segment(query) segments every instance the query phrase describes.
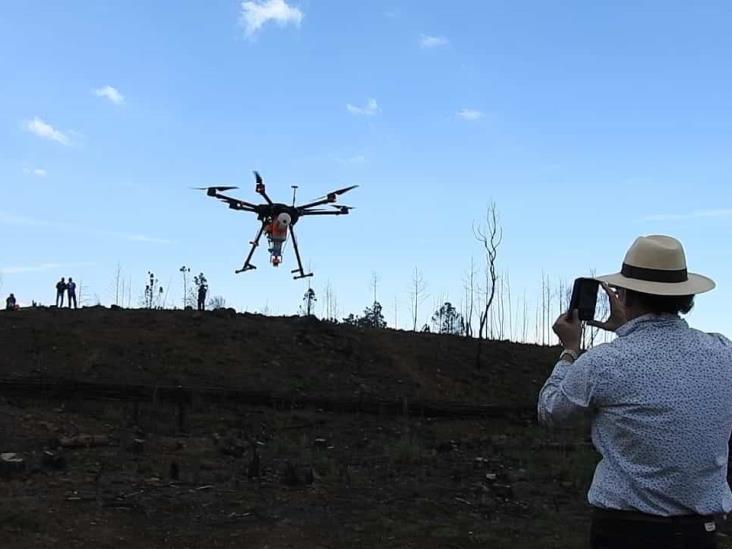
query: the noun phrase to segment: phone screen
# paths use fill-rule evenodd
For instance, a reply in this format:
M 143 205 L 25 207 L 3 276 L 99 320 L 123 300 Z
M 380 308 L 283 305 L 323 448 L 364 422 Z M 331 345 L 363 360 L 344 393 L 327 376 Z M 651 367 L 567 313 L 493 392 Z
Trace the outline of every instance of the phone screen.
M 570 315 L 573 310 L 579 310 L 579 320 L 584 321 L 593 320 L 595 315 L 599 285 L 599 281 L 588 278 L 579 278 L 575 280 L 569 309 Z

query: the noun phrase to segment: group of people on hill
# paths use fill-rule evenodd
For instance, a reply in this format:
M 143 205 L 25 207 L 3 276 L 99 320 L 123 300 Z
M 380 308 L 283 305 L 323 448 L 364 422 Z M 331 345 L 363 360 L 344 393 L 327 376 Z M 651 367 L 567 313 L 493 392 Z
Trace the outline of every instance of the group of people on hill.
M 63 277 L 56 284 L 57 295 L 56 296 L 56 307 L 63 307 L 64 299 L 64 295 L 67 294 L 67 304 L 70 309 L 73 302 L 73 307 L 74 309 L 78 308 L 77 304 L 76 289 L 76 284 L 70 276 L 67 283 Z
M 76 284 L 70 276 L 67 282 L 64 276 L 56 283 L 56 307 L 63 307 L 65 295 L 66 297 L 67 307 L 76 309 L 78 308 L 76 290 Z M 208 288 L 208 283 L 202 272 L 197 279 L 198 286 L 197 305 L 197 309 L 201 311 L 205 309 L 205 305 Z M 18 310 L 19 306 L 13 293 L 10 293 L 6 300 L 6 311 Z

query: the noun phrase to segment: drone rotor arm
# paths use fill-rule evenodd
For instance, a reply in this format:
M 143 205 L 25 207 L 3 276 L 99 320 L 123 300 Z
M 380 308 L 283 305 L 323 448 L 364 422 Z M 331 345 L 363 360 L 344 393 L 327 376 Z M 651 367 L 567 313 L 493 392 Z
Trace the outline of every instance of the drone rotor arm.
M 267 194 L 265 185 L 263 179 L 259 173 L 255 170 L 253 172 L 255 176 L 255 180 L 256 184 L 255 188 L 255 192 L 261 195 L 266 201 L 270 205 L 274 204 Z
M 300 212 L 300 216 L 307 216 L 340 215 L 346 215 L 349 213 L 349 209 L 345 208 L 344 209 L 334 210 L 307 210 Z
M 297 206 L 297 209 L 304 212 L 311 208 L 331 203 L 332 201 L 325 197 L 324 198 L 318 199 L 312 202 L 305 204 L 301 206 Z
M 326 204 L 330 204 L 334 203 L 337 199 L 337 197 L 349 191 L 358 187 L 358 185 L 351 186 L 333 191 L 306 204 L 298 207 L 300 209 L 305 209 L 322 205 Z
M 256 207 L 254 204 L 231 197 L 219 193 L 215 193 L 214 197 L 228 204 L 229 208 L 237 210 L 249 211 L 252 212 L 256 211 Z

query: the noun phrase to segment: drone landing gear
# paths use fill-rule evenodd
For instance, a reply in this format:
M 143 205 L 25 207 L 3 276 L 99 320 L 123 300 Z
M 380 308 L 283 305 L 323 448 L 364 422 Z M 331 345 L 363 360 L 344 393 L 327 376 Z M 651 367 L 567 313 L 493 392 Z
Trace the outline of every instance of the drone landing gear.
M 293 246 L 298 264 L 298 268 L 291 271 L 293 273 L 299 273 L 298 275 L 293 277 L 295 280 L 303 278 L 312 277 L 313 273 L 306 274 L 303 268 L 296 237 L 294 231 L 293 226 L 289 225 L 290 233 L 292 237 Z
M 259 230 L 255 239 L 251 243 L 252 247 L 248 255 L 245 260 L 244 264 L 242 268 L 235 271 L 235 275 L 236 274 L 256 269 L 256 266 L 252 265 L 250 261 L 255 251 L 259 244 L 259 241 L 264 231 L 266 223 L 263 223 Z
M 241 269 L 235 270 L 235 274 L 239 274 L 250 270 L 255 270 L 256 268 L 257 267 L 251 264 L 245 264 Z

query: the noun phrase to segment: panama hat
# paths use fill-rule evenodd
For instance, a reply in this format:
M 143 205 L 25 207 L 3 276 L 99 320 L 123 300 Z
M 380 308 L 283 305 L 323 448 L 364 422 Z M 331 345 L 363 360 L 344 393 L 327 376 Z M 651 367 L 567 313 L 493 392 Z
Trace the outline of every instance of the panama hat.
M 682 244 L 674 238 L 668 236 L 655 235 L 637 238 L 626 254 L 620 273 L 597 277 L 595 278 L 612 286 L 654 295 L 677 296 L 701 294 L 714 289 L 716 285 L 714 281 L 704 276 L 687 272 L 685 253 Z

